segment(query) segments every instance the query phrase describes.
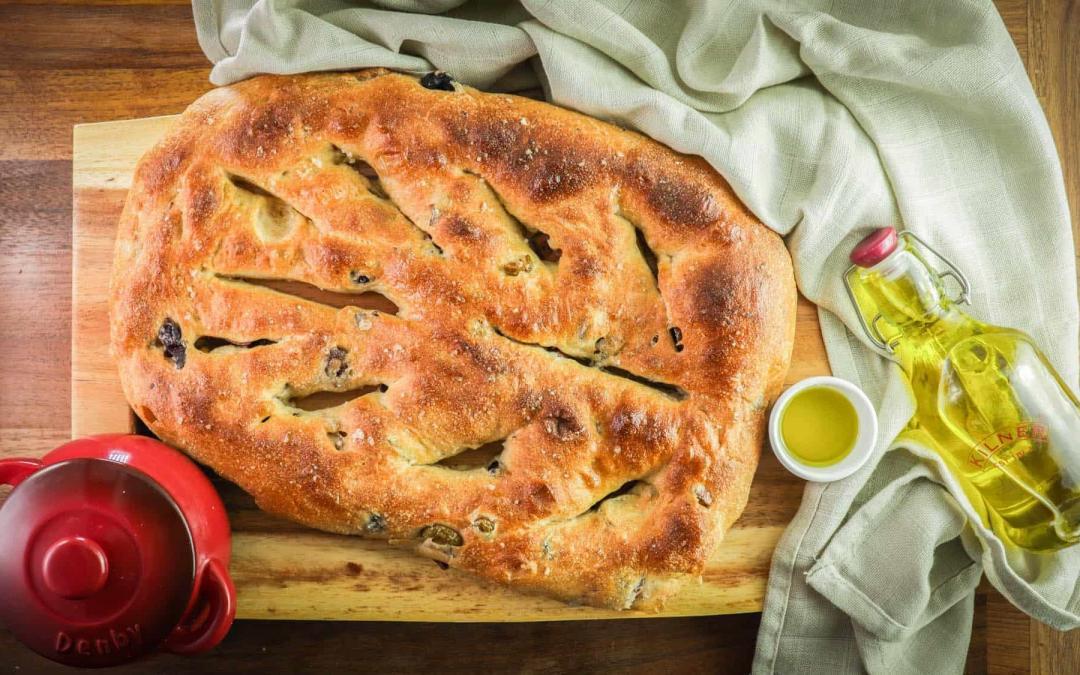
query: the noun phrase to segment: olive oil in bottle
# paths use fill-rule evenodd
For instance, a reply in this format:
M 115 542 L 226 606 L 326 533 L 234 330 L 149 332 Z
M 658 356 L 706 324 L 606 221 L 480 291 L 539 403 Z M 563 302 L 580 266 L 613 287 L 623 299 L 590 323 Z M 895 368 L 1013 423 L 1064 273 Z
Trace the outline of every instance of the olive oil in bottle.
M 1080 542 L 1080 404 L 1027 334 L 980 322 L 956 307 L 967 301 L 968 285 L 958 268 L 937 255 L 948 270 L 939 275 L 928 263 L 921 249 L 937 254 L 913 235 L 882 227 L 856 247 L 845 280 L 868 337 L 900 366 L 909 380 L 917 411 L 900 436 L 940 453 L 987 524 L 1005 541 L 1033 551 L 1052 551 Z M 948 297 L 943 279 L 950 276 L 958 282 L 963 292 L 958 300 Z

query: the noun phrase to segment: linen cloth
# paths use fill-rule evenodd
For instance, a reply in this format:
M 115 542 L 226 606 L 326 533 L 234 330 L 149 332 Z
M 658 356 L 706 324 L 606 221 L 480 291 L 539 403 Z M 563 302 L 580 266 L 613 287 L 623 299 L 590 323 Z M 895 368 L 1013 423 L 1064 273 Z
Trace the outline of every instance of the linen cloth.
M 961 672 L 971 628 L 974 588 L 984 571 L 996 588 L 1030 615 L 1062 630 L 1080 624 L 1080 546 L 1050 556 L 1008 550 L 979 520 L 977 512 L 933 453 L 894 439 L 912 414 L 913 402 L 900 370 L 868 349 L 841 284 L 849 250 L 874 226 L 896 223 L 919 234 L 960 266 L 974 284 L 973 314 L 988 321 L 1024 329 L 1042 346 L 1071 388 L 1077 386 L 1077 295 L 1074 252 L 1062 177 L 1050 132 L 1010 37 L 990 0 L 818 1 L 522 0 L 508 3 L 456 0 L 384 0 L 361 4 L 324 0 L 194 0 L 199 42 L 214 65 L 211 80 L 221 85 L 253 75 L 382 66 L 422 73 L 437 67 L 480 89 L 510 91 L 537 86 L 555 103 L 639 130 L 677 150 L 704 156 L 762 221 L 786 238 L 801 291 L 817 304 L 832 372 L 859 384 L 877 405 L 881 422 L 877 453 L 864 469 L 842 482 L 807 485 L 802 505 L 774 554 L 754 668 L 758 673 Z

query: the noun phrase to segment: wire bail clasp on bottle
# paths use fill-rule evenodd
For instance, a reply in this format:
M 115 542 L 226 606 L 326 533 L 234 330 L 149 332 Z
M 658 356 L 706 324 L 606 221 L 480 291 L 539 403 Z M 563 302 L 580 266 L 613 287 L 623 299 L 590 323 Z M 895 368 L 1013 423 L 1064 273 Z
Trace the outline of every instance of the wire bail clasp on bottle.
M 844 287 L 853 306 L 863 332 L 874 346 L 887 357 L 891 358 L 895 350 L 895 340 L 885 340 L 877 326 L 878 322 L 884 318 L 880 313 L 874 315 L 868 324 L 864 317 L 850 281 L 851 277 L 859 268 L 855 265 L 851 265 L 844 274 Z M 965 305 L 969 303 L 971 286 L 969 282 L 961 270 L 947 258 L 914 233 L 906 230 L 897 235 L 902 239 L 909 239 L 916 242 L 947 268 L 942 272 L 932 269 L 944 287 L 944 281 L 946 277 L 952 277 L 960 287 L 960 293 L 958 297 L 950 298 L 951 302 Z

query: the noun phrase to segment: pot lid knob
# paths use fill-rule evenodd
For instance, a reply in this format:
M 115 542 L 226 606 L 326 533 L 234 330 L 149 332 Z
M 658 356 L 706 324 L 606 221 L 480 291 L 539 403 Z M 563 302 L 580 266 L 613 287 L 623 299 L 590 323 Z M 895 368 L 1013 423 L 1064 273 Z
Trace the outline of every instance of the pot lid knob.
M 108 577 L 109 568 L 108 559 L 104 550 L 97 542 L 81 536 L 72 536 L 59 539 L 46 550 L 42 563 L 42 575 L 45 585 L 50 591 L 63 598 L 70 599 L 79 599 L 89 597 L 100 591 L 105 584 Z

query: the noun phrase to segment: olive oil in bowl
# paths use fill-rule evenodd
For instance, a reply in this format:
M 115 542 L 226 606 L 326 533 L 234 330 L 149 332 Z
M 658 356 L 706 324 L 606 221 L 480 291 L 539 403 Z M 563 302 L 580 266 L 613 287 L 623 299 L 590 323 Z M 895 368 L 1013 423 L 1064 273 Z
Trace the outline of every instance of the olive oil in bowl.
M 855 407 L 841 392 L 826 386 L 815 386 L 803 390 L 790 399 L 781 414 L 781 434 L 787 448 L 799 461 L 810 466 L 828 466 L 836 464 L 848 456 L 855 445 L 859 426 Z
M 876 413 L 864 393 L 850 382 L 835 377 L 813 377 L 799 382 L 782 394 L 773 407 L 769 423 L 769 436 L 774 453 L 782 464 L 793 473 L 808 480 L 826 482 L 846 477 L 860 468 L 872 453 L 877 434 Z

